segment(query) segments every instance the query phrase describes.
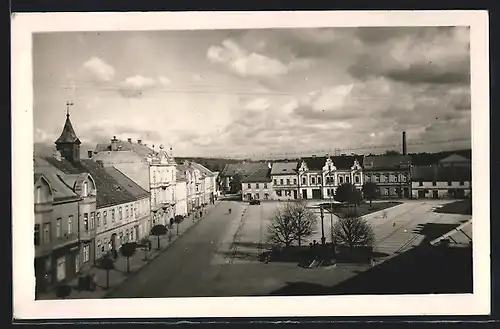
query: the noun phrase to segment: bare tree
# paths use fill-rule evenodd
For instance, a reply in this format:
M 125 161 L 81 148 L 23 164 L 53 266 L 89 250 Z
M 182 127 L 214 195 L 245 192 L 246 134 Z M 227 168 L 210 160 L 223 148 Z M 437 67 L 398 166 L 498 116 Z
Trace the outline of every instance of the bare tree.
M 374 241 L 374 234 L 373 229 L 369 223 L 364 219 L 358 216 L 356 212 L 348 212 L 339 217 L 333 227 L 333 233 L 336 243 L 347 245 L 351 251 L 357 246 L 371 246 Z
M 267 240 L 272 243 L 285 245 L 285 247 L 289 247 L 293 242 L 297 241 L 300 246 L 303 240 L 315 233 L 317 225 L 317 219 L 314 213 L 310 210 L 304 202 L 286 202 L 282 209 L 277 209 L 271 218 L 270 223 L 267 228 Z
M 302 201 L 292 202 L 286 205 L 285 211 L 289 212 L 294 224 L 295 239 L 300 247 L 302 242 L 306 238 L 311 236 L 316 233 L 317 225 L 317 218 L 315 214 L 308 208 L 306 203 Z
M 295 225 L 293 220 L 288 212 L 287 213 L 286 207 L 283 209 L 276 209 L 270 220 L 270 222 L 267 227 L 267 235 L 266 237 L 269 242 L 276 244 L 285 245 L 285 247 L 289 247 L 295 239 Z

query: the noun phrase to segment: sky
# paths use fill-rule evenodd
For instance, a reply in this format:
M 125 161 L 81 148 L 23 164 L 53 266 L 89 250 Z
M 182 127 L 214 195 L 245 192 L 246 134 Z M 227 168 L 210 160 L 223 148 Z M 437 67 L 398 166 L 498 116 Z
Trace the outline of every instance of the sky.
M 35 34 L 33 40 L 34 142 L 52 144 L 61 132 L 66 112 L 66 102 L 72 102 L 70 109 L 71 119 L 76 132 L 85 147 L 108 142 L 114 136 L 121 139 L 141 139 L 149 145 L 171 147 L 176 156 L 252 157 L 313 152 L 333 153 L 336 148 L 343 153 L 378 152 L 400 148 L 402 131 L 407 131 L 409 152 L 470 148 L 471 124 L 469 32 L 468 27 L 374 27 L 342 28 L 102 32 L 66 32 Z

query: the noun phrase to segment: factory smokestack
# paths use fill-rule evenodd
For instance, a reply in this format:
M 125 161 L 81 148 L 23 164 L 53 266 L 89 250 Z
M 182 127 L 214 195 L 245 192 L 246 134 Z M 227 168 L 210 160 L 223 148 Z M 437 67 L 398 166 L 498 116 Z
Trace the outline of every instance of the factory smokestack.
M 406 133 L 404 130 L 402 133 L 402 154 L 405 155 L 407 154 L 407 148 Z

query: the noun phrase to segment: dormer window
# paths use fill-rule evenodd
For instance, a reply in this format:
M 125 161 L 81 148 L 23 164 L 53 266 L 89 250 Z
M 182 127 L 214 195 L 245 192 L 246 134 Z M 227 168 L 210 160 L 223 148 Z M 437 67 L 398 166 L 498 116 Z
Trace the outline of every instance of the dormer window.
M 82 196 L 86 197 L 88 194 L 88 183 L 86 182 L 83 183 L 82 192 Z

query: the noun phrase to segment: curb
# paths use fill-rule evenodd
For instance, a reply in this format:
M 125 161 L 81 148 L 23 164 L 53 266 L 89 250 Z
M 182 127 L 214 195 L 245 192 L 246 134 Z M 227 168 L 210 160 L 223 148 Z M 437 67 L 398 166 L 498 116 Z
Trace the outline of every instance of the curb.
M 113 298 L 109 296 L 129 280 L 134 277 L 150 264 L 159 256 L 167 250 L 176 242 L 186 233 L 188 232 L 200 222 L 203 220 L 199 220 L 194 223 L 181 234 L 178 237 L 178 238 L 171 242 L 165 247 L 161 250 L 147 262 L 141 267 L 134 272 L 125 277 L 125 279 L 119 284 L 111 289 L 105 294 L 100 298 Z M 214 208 L 218 206 L 220 204 L 218 203 L 214 205 Z

